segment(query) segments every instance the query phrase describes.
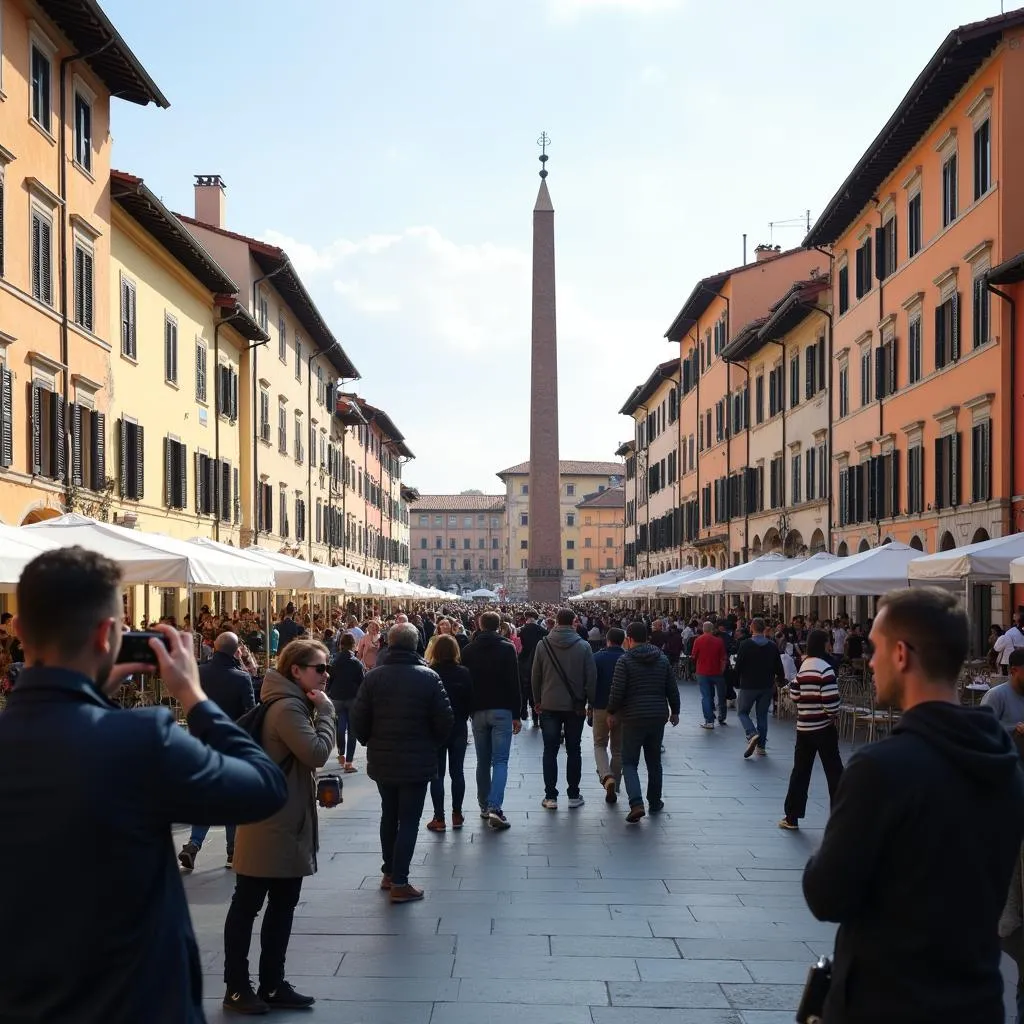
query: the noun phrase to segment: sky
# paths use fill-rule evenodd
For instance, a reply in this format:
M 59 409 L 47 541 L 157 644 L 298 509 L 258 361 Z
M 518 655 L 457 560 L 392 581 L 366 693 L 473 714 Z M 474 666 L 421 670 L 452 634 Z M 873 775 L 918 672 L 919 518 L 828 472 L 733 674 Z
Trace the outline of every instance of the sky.
M 423 493 L 504 490 L 495 473 L 529 457 L 530 251 L 541 131 L 550 134 L 549 186 L 556 212 L 560 457 L 609 461 L 633 427 L 617 410 L 658 363 L 679 354 L 663 335 L 698 279 L 743 262 L 743 242 L 800 245 L 807 210 L 816 219 L 951 27 L 999 13 L 999 0 L 867 0 L 850 6 L 772 0 L 362 0 L 176 0 L 171 4 L 102 0 L 106 12 L 172 103 L 168 111 L 117 103 L 112 116 L 113 166 L 138 175 L 175 211 L 193 213 L 192 175 L 219 172 L 227 184 L 227 227 L 286 248 L 329 325 L 360 371 L 359 394 L 388 412 L 416 455 L 402 477 Z

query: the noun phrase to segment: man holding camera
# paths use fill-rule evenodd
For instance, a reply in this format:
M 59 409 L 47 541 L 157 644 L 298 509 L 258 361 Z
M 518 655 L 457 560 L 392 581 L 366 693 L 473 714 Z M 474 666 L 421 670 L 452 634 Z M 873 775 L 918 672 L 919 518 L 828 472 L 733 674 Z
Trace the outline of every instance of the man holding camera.
M 0 718 L 0 874 L 7 882 L 0 904 L 0 934 L 7 938 L 0 961 L 0 1016 L 11 1021 L 74 1021 L 78 1024 L 196 1024 L 203 1021 L 201 964 L 171 840 L 172 822 L 252 822 L 274 813 L 286 801 L 285 777 L 258 745 L 209 701 L 201 688 L 190 642 L 168 626 L 155 627 L 162 636 L 150 640 L 151 663 L 117 664 L 122 635 L 121 574 L 117 564 L 102 556 L 75 546 L 43 553 L 25 567 L 18 585 L 15 628 L 25 648 L 28 663 Z M 165 691 L 179 702 L 190 729 L 180 728 L 166 707 L 122 711 L 107 698 L 131 674 L 153 671 L 155 663 Z

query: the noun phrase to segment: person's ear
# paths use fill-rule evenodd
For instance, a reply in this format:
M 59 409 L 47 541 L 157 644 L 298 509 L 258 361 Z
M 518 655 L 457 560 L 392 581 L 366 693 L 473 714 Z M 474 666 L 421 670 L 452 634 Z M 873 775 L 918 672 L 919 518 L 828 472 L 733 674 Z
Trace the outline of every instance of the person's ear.
M 99 654 L 108 655 L 114 646 L 115 628 L 117 620 L 112 617 L 101 620 L 95 629 L 93 639 L 93 646 L 95 651 Z

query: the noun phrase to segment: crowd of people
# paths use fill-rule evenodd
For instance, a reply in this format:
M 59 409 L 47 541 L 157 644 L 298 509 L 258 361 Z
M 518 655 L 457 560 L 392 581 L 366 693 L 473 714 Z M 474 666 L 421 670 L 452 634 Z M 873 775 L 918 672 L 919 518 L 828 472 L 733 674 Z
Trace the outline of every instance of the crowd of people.
M 432 801 L 431 832 L 464 828 L 469 730 L 476 749 L 476 806 L 486 826 L 500 833 L 513 827 L 503 808 L 512 738 L 527 724 L 541 730 L 544 810 L 558 811 L 562 749 L 569 812 L 584 806 L 582 738 L 591 725 L 595 775 L 609 805 L 625 790 L 629 826 L 664 809 L 662 758 L 665 726 L 680 723 L 680 675 L 697 679 L 704 729 L 727 727 L 733 701 L 743 731 L 736 756 L 766 758 L 772 702 L 791 699 L 797 709 L 795 756 L 780 827 L 798 830 L 815 758 L 822 760 L 832 807 L 821 845 L 806 865 L 803 890 L 813 915 L 839 925 L 831 972 L 811 1011 L 827 1024 L 1002 1021 L 1001 947 L 1024 963 L 1024 883 L 1021 878 L 1024 796 L 1024 644 L 1009 643 L 1006 682 L 991 689 L 980 707 L 959 707 L 958 676 L 969 646 L 967 617 L 950 594 L 923 588 L 886 595 L 867 634 L 846 622 L 778 621 L 742 613 L 682 620 L 592 609 L 510 607 L 358 618 L 347 611 L 323 617 L 288 605 L 277 622 L 273 667 L 259 667 L 242 612 L 199 627 L 207 651 L 197 657 L 192 631 L 158 622 L 147 660 L 121 664 L 120 571 L 103 556 L 71 547 L 42 554 L 27 567 L 18 586 L 18 616 L 5 622 L 0 642 L 17 640 L 24 663 L 0 720 L 0 877 L 19 880 L 0 901 L 0 933 L 19 936 L 0 960 L 0 1016 L 13 1021 L 202 1022 L 201 965 L 180 878 L 167 847 L 174 823 L 192 824 L 179 868 L 192 870 L 211 826 L 225 823 L 235 885 L 224 927 L 224 1008 L 245 1015 L 314 1004 L 286 978 L 287 949 L 303 880 L 317 871 L 319 776 L 335 750 L 342 772 L 355 772 L 358 743 L 380 797 L 381 888 L 397 906 L 424 898 L 409 874 L 428 793 Z M 844 767 L 836 727 L 839 665 L 870 655 L 879 704 L 901 712 L 888 738 L 861 747 Z M 109 699 L 126 678 L 154 668 L 186 719 L 184 731 L 166 706 L 125 712 Z M 254 920 L 263 909 L 256 985 L 248 962 Z M 958 884 L 965 868 L 982 863 L 986 870 L 968 886 Z

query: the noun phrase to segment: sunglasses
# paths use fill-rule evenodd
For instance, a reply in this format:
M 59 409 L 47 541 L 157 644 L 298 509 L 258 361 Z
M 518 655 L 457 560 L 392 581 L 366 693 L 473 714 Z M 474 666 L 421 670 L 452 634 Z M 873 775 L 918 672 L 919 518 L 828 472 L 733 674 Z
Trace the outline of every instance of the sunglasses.
M 320 674 L 325 674 L 328 670 L 328 665 L 323 663 L 318 664 L 306 664 L 302 667 L 311 669 Z

